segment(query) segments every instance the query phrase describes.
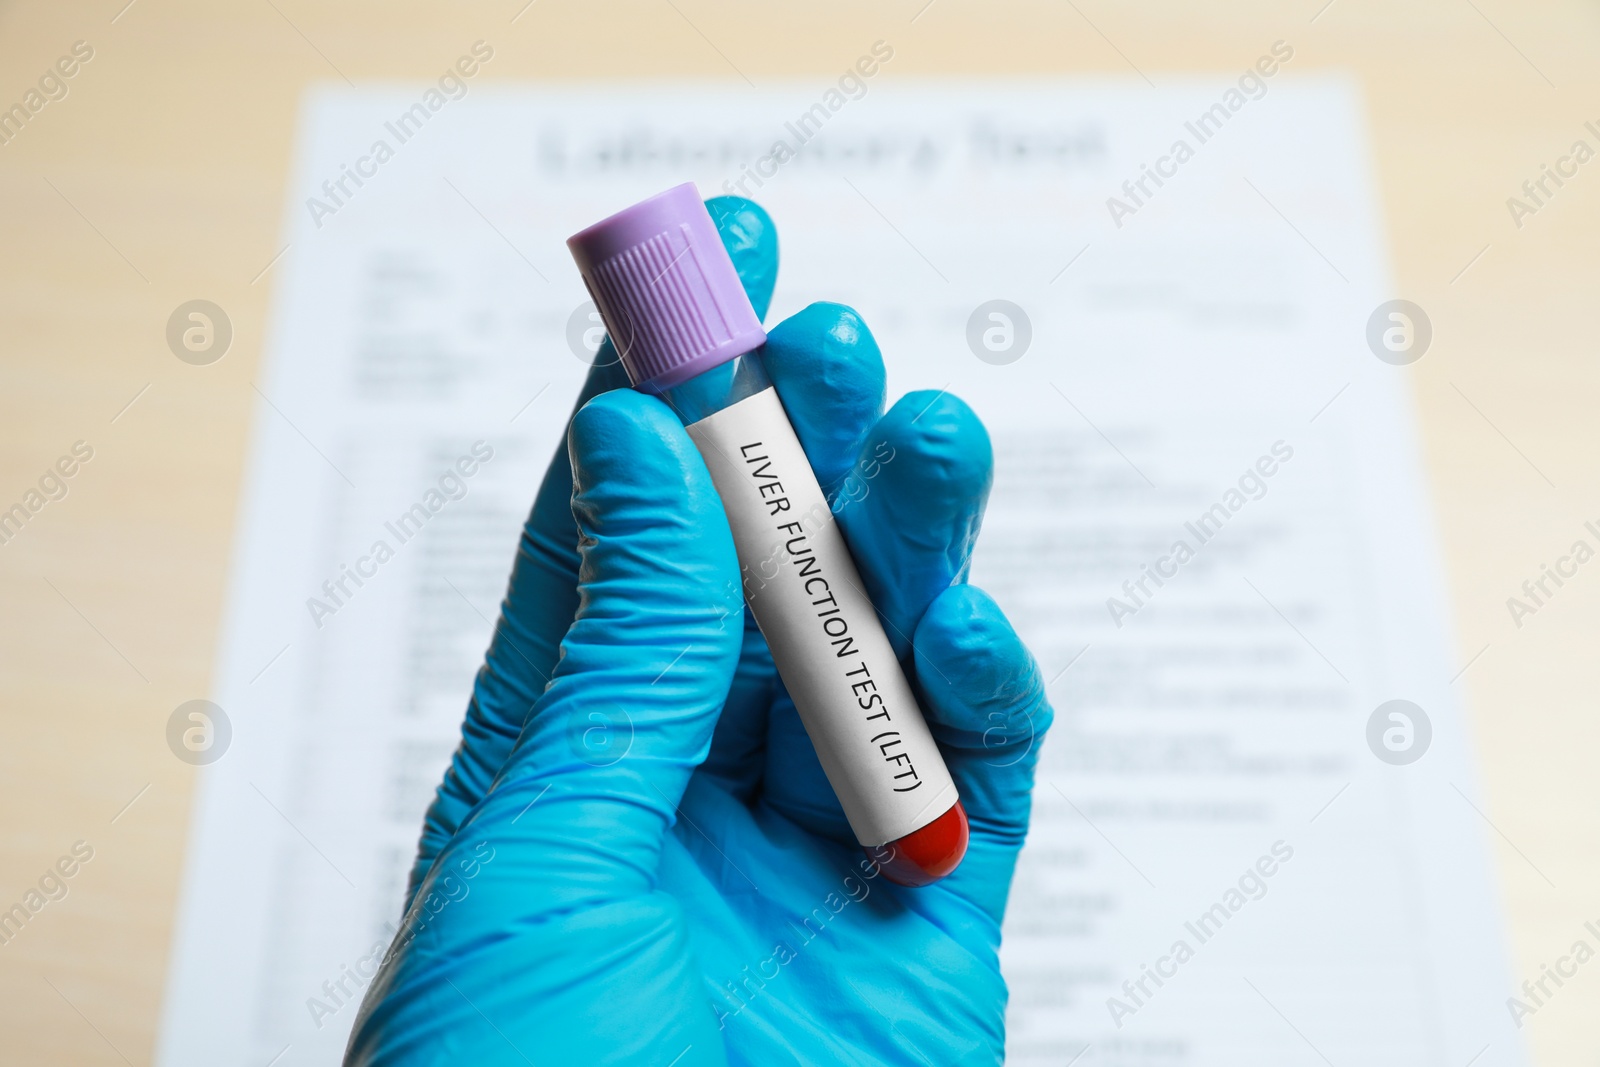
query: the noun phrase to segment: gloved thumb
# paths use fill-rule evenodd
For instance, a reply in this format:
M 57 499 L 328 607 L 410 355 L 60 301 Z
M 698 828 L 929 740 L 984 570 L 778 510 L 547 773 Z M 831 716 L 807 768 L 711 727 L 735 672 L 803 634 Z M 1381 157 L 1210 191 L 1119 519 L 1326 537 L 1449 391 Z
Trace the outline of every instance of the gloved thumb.
M 579 533 L 579 605 L 551 679 L 492 789 L 464 823 L 456 838 L 505 842 L 525 899 L 558 909 L 652 889 L 665 832 L 672 825 L 690 775 L 704 759 L 737 663 L 743 627 L 741 586 L 731 533 L 705 465 L 676 417 L 662 401 L 626 389 L 593 398 L 573 419 L 569 436 L 574 485 L 572 509 Z

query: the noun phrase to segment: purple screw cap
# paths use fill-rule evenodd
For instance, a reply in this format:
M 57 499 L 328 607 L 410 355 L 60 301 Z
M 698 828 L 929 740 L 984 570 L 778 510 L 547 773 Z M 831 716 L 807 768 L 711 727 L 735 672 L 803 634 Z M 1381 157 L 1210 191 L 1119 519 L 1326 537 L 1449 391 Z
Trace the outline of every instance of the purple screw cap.
M 632 383 L 639 390 L 656 394 L 760 346 L 767 338 L 713 222 L 694 184 L 685 183 L 649 198 L 569 237 L 568 245 Z

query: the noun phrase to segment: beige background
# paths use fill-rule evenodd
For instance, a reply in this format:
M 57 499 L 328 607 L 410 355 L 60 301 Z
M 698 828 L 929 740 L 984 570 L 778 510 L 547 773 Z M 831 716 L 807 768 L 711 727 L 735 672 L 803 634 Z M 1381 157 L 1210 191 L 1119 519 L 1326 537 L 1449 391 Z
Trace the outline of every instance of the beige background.
M 50 905 L 0 953 L 0 1057 L 9 1063 L 144 1064 L 152 1055 L 194 773 L 164 743 L 168 713 L 208 689 L 272 272 L 261 273 L 276 253 L 299 92 L 315 80 L 429 77 L 472 38 L 494 43 L 493 81 L 727 76 L 730 93 L 770 78 L 834 74 L 880 36 L 897 49 L 892 78 L 946 73 L 1091 72 L 1159 80 L 1174 72 L 1241 69 L 1278 38 L 1296 47 L 1295 70 L 1347 67 L 1364 83 L 1397 293 L 1425 306 L 1435 325 L 1434 347 L 1413 373 L 1463 662 L 1487 647 L 1460 679 L 1477 733 L 1493 842 L 1519 980 L 1562 954 L 1600 912 L 1595 630 L 1600 564 L 1586 569 L 1518 630 L 1504 602 L 1600 517 L 1597 481 L 1600 161 L 1590 164 L 1519 230 L 1504 201 L 1571 145 L 1600 114 L 1600 10 L 1591 4 L 1461 0 L 1321 0 L 1220 4 L 1075 0 L 1036 5 L 954 0 L 865 5 L 721 5 L 695 0 L 598 5 L 566 0 L 525 0 L 319 3 L 312 0 L 42 0 L 0 6 L 0 107 L 9 107 L 77 39 L 91 43 L 96 56 L 0 155 L 0 508 L 10 506 L 79 438 L 94 446 L 94 460 L 0 554 L 0 910 L 10 905 L 80 838 L 96 849 L 64 900 Z M 1600 1054 L 1600 962 L 1584 970 L 1526 1025 L 1540 1067 L 1591 1066 Z M 232 351 L 210 368 L 180 364 L 164 346 L 164 323 L 176 304 L 200 296 L 223 305 L 236 327 Z

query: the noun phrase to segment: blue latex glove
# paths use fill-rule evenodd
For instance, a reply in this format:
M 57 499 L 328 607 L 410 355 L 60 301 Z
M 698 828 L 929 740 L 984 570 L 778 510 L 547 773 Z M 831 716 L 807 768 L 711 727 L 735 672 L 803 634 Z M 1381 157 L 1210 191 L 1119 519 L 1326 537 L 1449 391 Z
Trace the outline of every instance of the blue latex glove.
M 367 995 L 346 1056 L 349 1064 L 597 1065 L 994 1064 L 1003 1058 L 1006 991 L 997 960 L 1001 918 L 1028 820 L 1034 761 L 1050 715 L 1038 669 L 990 597 L 963 582 L 992 477 L 989 437 L 967 405 L 947 394 L 911 393 L 883 415 L 884 369 L 874 338 L 849 308 L 815 304 L 771 330 L 765 361 L 940 742 L 971 822 L 970 851 L 954 875 L 928 889 L 901 889 L 880 876 L 859 850 L 758 632 L 743 611 L 739 571 L 727 523 L 701 458 L 665 403 L 629 390 L 618 366 L 596 366 L 530 514 L 491 648 L 478 675 L 457 753 L 426 819 L 405 923 Z M 770 219 L 751 202 L 722 197 L 708 203 L 758 313 L 766 312 L 775 280 L 778 248 Z

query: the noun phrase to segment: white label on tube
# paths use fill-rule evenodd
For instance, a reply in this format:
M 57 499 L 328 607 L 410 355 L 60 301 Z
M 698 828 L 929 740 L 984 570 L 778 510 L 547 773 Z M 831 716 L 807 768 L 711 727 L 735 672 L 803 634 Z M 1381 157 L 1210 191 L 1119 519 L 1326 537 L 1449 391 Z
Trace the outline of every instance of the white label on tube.
M 958 794 L 881 624 L 830 509 L 775 390 L 769 388 L 687 427 L 706 463 L 726 511 L 740 561 L 747 601 L 853 830 L 862 845 L 880 846 L 921 828 L 954 806 Z

